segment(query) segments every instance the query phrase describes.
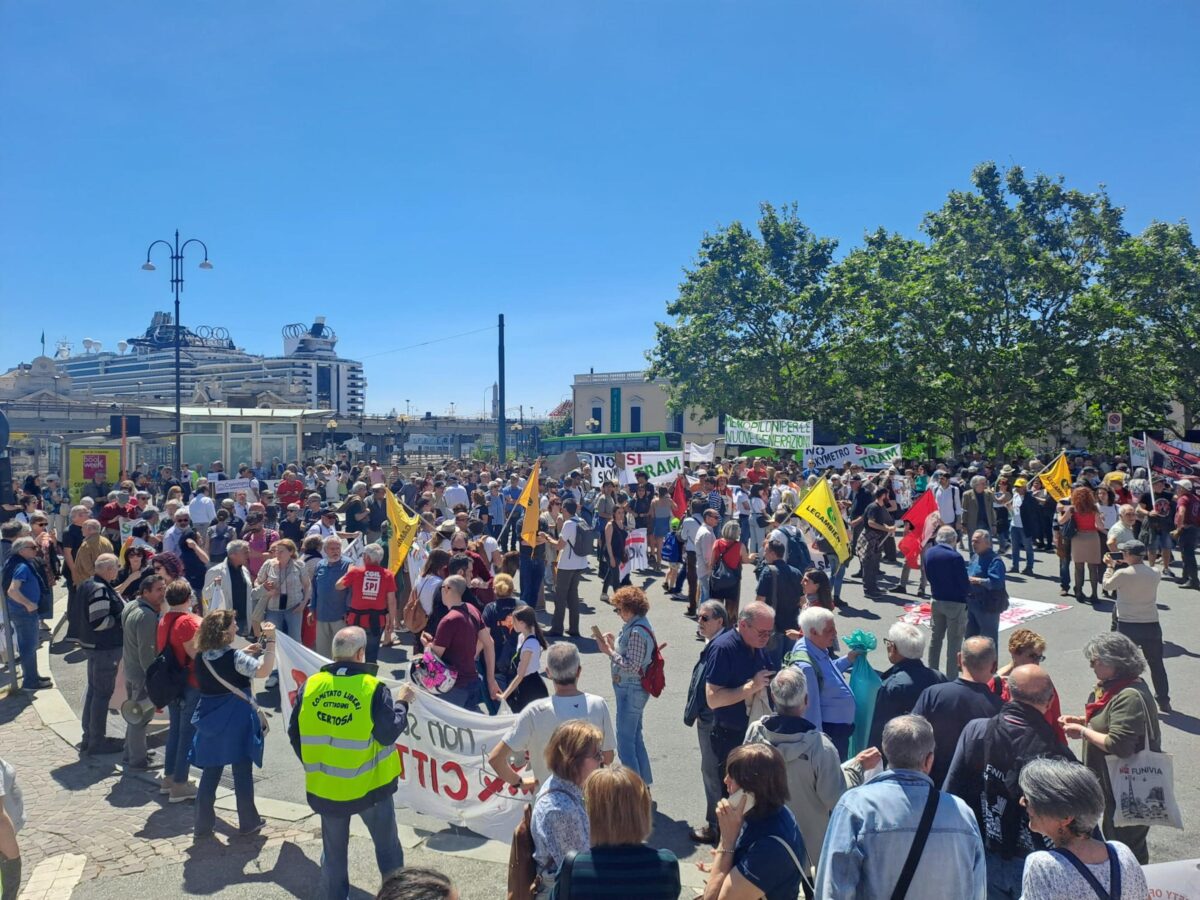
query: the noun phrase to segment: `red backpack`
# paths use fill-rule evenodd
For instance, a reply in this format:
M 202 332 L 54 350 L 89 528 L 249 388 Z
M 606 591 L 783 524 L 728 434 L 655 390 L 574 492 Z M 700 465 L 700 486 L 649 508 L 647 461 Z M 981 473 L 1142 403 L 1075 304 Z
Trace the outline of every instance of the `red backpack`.
M 657 698 L 661 695 L 665 687 L 665 665 L 661 650 L 666 647 L 666 643 L 658 644 L 652 632 L 643 626 L 639 625 L 649 635 L 652 647 L 651 658 L 641 676 L 641 685 L 650 695 Z

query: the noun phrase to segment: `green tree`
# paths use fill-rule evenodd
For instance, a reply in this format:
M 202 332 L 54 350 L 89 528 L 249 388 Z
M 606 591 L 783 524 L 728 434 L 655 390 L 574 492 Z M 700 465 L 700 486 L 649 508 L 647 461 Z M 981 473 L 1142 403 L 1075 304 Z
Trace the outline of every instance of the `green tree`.
M 650 376 L 668 378 L 670 403 L 675 410 L 694 405 L 706 416 L 728 413 L 742 417 L 820 418 L 836 395 L 836 381 L 822 364 L 821 354 L 842 325 L 839 311 L 830 301 L 826 280 L 837 242 L 815 236 L 799 219 L 795 205 L 778 210 L 762 203 L 757 236 L 739 222 L 703 238 L 695 265 L 686 271 L 677 296 L 666 308 L 674 323 L 656 323 L 656 344 L 647 354 Z

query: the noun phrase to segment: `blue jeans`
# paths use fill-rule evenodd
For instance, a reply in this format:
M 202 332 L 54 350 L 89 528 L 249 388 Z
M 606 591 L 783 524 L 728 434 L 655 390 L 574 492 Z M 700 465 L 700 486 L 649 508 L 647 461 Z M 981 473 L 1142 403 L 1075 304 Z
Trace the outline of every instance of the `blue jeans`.
M 542 589 L 546 566 L 545 561 L 534 556 L 526 557 L 520 558 L 520 567 L 519 571 L 521 596 L 521 601 L 532 608 L 536 609 L 542 594 Z
M 292 610 L 265 610 L 265 621 L 270 622 L 276 626 L 277 630 L 287 635 L 295 641 L 300 642 L 304 607 L 300 606 Z M 374 658 L 367 661 L 375 662 Z
M 478 712 L 483 695 L 483 683 L 478 679 L 468 685 L 460 687 L 456 686 L 448 692 L 441 697 L 448 702 L 465 709 Z
M 636 772 L 648 786 L 652 784 L 652 774 L 643 734 L 643 715 L 649 694 L 640 684 L 619 683 L 614 686 L 616 698 L 616 735 L 618 755 L 622 764 Z
M 203 769 L 195 802 L 195 820 L 194 831 L 197 836 L 203 836 L 212 832 L 215 824 L 215 794 L 225 766 L 212 766 Z M 231 765 L 239 824 L 239 830 L 247 830 L 255 826 L 261 819 L 255 804 L 251 760 L 247 759 Z
M 988 900 L 1019 900 L 1022 894 L 1023 873 L 1025 860 L 1022 856 L 1004 860 L 1000 855 L 985 850 L 985 859 L 987 878 L 987 892 Z
M 321 896 L 327 900 L 346 900 L 349 894 L 348 851 L 350 817 L 321 814 L 321 832 L 323 849 L 321 861 Z M 366 809 L 359 813 L 369 832 L 374 845 L 377 865 L 383 881 L 404 866 L 404 855 L 398 836 L 396 817 L 392 795 L 388 794 Z
M 1015 570 L 1020 567 L 1020 556 L 1022 548 L 1026 551 L 1026 570 L 1032 570 L 1034 562 L 1033 538 L 1022 528 L 1012 527 L 1009 532 L 1012 554 L 1012 565 Z
M 37 613 L 30 613 L 23 609 L 17 610 L 15 603 L 8 602 L 6 610 L 8 618 L 12 625 L 17 650 L 23 674 L 22 687 L 30 690 L 37 689 L 40 676 L 37 664 L 37 651 L 39 643 L 39 633 L 40 623 Z
M 998 629 L 1000 617 L 1000 613 L 983 613 L 968 602 L 967 617 L 967 624 L 964 634 L 964 639 L 979 635 L 983 635 L 992 639 L 993 643 L 998 645 Z
M 836 601 L 841 599 L 841 593 L 847 569 L 847 565 L 841 563 L 836 553 L 824 554 L 826 566 L 826 570 L 829 575 L 832 593 L 833 597 Z
M 170 703 L 168 707 L 169 721 L 169 731 L 164 754 L 164 774 L 177 783 L 184 783 L 188 778 L 190 769 L 188 755 L 194 739 L 195 729 L 192 720 L 200 695 L 199 690 L 188 686 L 180 697 Z

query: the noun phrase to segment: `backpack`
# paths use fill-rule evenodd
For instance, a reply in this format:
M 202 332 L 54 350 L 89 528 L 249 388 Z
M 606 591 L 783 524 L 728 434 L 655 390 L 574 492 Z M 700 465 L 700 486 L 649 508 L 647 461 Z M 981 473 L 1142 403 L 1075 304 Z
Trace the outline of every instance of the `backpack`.
M 575 516 L 568 520 L 576 525 L 575 535 L 570 545 L 573 555 L 580 557 L 586 557 L 594 548 L 594 531 L 582 518 Z
M 824 675 L 820 667 L 815 664 L 806 650 L 800 649 L 794 649 L 785 654 L 783 661 L 784 665 L 794 665 L 800 663 L 806 663 L 811 667 L 816 677 L 818 684 L 818 692 L 823 691 L 824 685 Z
M 641 676 L 641 686 L 653 697 L 660 697 L 665 687 L 665 662 L 660 650 L 667 644 L 658 644 L 652 632 L 643 626 L 637 625 L 649 635 L 652 646 L 651 658 Z
M 419 593 L 415 588 L 411 593 L 409 600 L 405 603 L 402 613 L 402 620 L 405 628 L 410 632 L 418 637 L 426 628 L 429 618 L 420 601 Z
M 780 529 L 786 537 L 786 547 L 785 560 L 787 564 L 803 572 L 812 566 L 811 554 L 805 541 L 798 528 L 793 525 L 783 525 Z
M 146 673 L 146 690 L 149 698 L 156 708 L 164 708 L 181 696 L 186 688 L 188 676 L 187 669 L 180 665 L 170 645 L 171 632 L 180 619 L 170 626 L 164 647 L 147 668 Z
M 532 900 L 535 894 L 537 878 L 537 867 L 533 856 L 534 848 L 531 825 L 532 804 L 527 804 L 524 809 L 521 821 L 514 830 L 510 845 L 510 852 L 507 870 L 507 900 Z

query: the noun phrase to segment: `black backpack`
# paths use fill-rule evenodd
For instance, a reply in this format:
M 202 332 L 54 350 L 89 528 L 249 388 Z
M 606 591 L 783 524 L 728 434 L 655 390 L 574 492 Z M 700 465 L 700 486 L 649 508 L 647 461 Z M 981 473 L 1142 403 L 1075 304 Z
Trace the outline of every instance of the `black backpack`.
M 182 695 L 187 685 L 188 676 L 187 669 L 180 665 L 170 645 L 170 628 L 165 646 L 148 667 L 146 671 L 146 685 L 147 695 L 156 708 L 164 708 Z M 179 622 L 178 618 L 171 628 Z
M 575 516 L 568 520 L 576 524 L 576 529 L 574 538 L 570 543 L 573 554 L 578 557 L 587 557 L 594 548 L 595 540 L 593 530 L 581 517 Z
M 786 538 L 786 551 L 785 560 L 788 565 L 803 572 L 812 566 L 812 558 L 807 545 L 799 529 L 793 525 L 784 525 L 779 528 Z

